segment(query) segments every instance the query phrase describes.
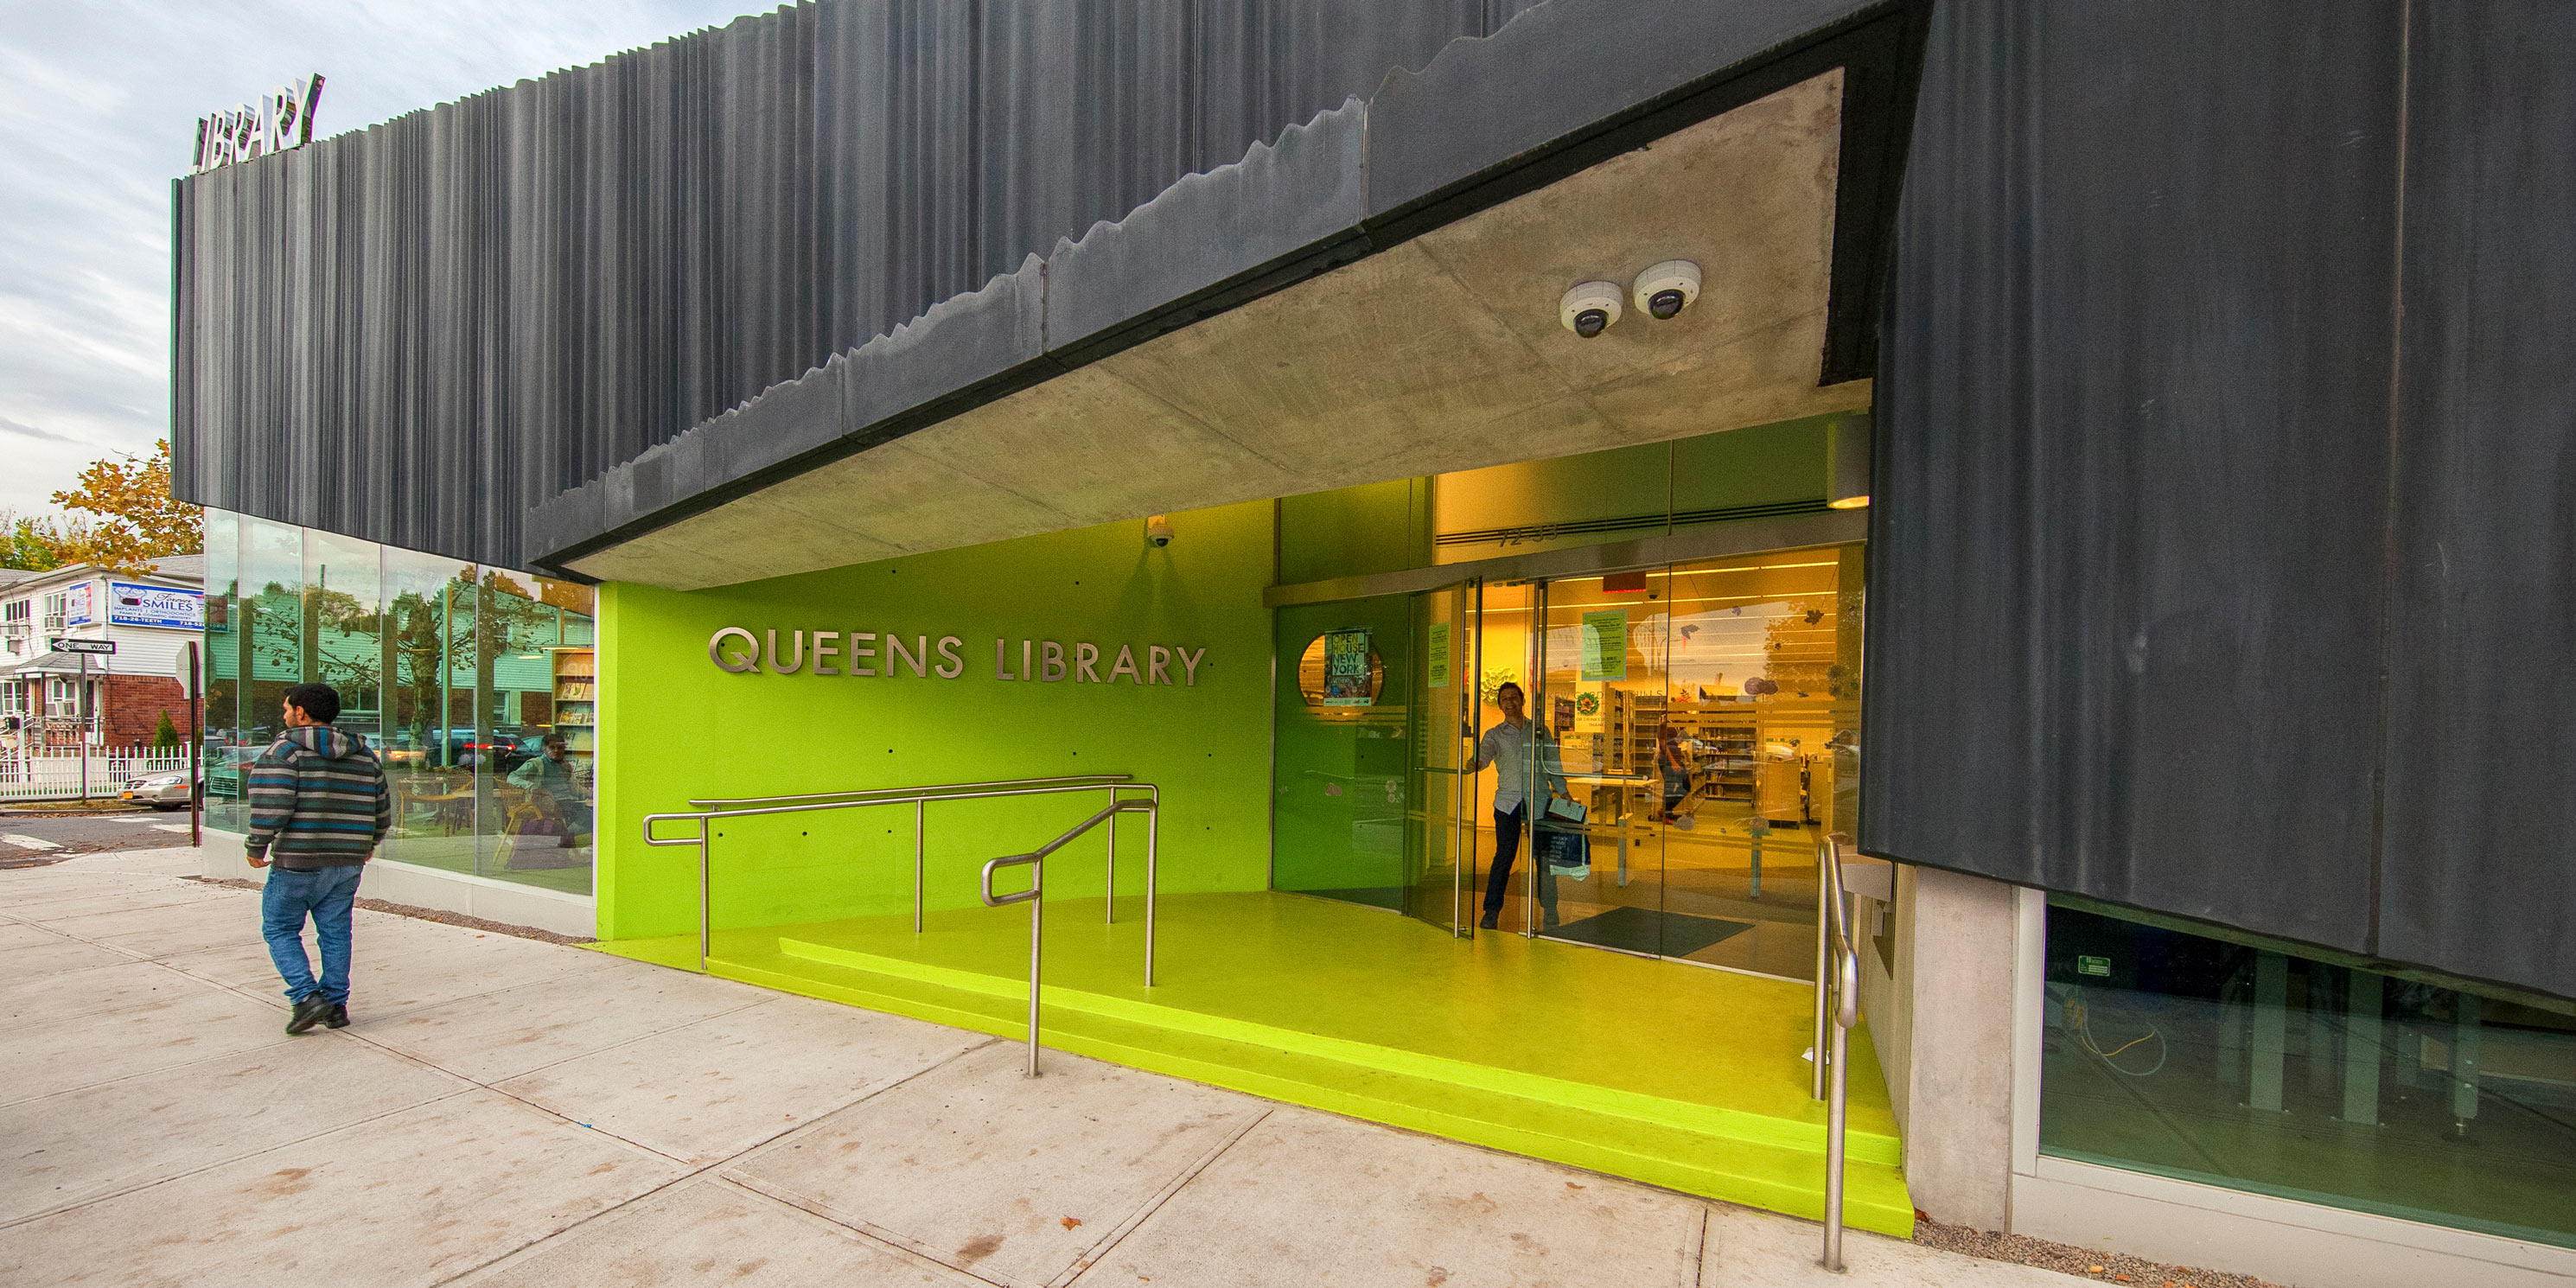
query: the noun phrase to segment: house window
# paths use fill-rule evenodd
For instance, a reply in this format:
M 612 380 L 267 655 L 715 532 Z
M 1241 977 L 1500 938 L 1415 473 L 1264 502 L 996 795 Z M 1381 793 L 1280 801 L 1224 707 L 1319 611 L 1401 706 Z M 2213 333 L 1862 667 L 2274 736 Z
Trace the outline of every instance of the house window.
M 44 597 L 44 631 L 49 634 L 62 631 L 66 628 L 69 592 L 51 592 Z
M 33 601 L 19 598 L 0 607 L 0 646 L 9 657 L 32 655 L 33 613 Z
M 14 681 L 0 682 L 0 715 L 25 715 L 28 710 L 28 694 L 26 686 Z
M 54 677 L 46 680 L 46 708 L 45 713 L 48 718 L 68 719 L 79 717 L 79 680 Z

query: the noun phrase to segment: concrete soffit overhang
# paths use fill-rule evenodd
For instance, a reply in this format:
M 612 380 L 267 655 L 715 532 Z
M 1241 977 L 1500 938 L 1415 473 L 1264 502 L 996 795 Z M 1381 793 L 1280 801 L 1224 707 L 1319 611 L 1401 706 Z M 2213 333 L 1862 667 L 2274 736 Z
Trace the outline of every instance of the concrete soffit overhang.
M 1675 438 L 1867 405 L 1879 302 L 1928 5 L 1787 0 L 1659 7 L 1597 0 L 1555 0 L 1327 112 L 1224 168 L 1185 179 L 1135 211 L 755 398 L 537 508 L 527 530 L 537 566 L 570 576 L 696 589 L 1182 510 Z M 1697 305 L 1668 323 L 1632 313 L 1588 342 L 1561 328 L 1556 302 L 1568 286 L 1593 277 L 1620 283 L 1670 257 L 1694 260 L 1706 276 Z

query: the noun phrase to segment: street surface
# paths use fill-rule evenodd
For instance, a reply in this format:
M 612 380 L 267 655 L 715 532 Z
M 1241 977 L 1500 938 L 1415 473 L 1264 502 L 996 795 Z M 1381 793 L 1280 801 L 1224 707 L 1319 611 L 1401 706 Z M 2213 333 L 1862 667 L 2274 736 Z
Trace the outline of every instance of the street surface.
M 142 811 L 96 815 L 52 817 L 17 813 L 0 813 L 0 867 L 47 862 L 72 855 L 187 844 L 188 814 L 184 812 Z
M 258 935 L 256 893 L 178 879 L 199 862 L 186 848 L 109 852 L 0 873 L 0 1010 L 12 1039 L 0 1047 L 0 1283 L 66 1285 L 830 1285 L 1432 1288 L 1514 1284 L 1633 1288 L 2061 1288 L 2074 1278 L 1853 1232 L 1848 1277 L 1816 1269 L 1817 1225 L 1048 1051 L 1043 1078 L 1024 1079 L 1019 1044 L 561 946 L 361 910 L 349 1029 L 285 1036 L 285 1003 Z

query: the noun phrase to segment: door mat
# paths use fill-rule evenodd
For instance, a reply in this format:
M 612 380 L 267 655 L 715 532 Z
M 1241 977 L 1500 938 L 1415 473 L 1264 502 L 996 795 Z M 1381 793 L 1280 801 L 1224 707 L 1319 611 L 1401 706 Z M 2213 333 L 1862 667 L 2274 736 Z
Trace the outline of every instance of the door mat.
M 1288 892 L 1398 911 L 1403 909 L 1403 890 L 1398 887 L 1358 887 L 1360 888 L 1293 889 Z
M 1545 937 L 1648 954 L 1676 957 L 1687 956 L 1753 928 L 1753 923 L 1666 912 L 1635 906 L 1623 906 L 1543 932 Z

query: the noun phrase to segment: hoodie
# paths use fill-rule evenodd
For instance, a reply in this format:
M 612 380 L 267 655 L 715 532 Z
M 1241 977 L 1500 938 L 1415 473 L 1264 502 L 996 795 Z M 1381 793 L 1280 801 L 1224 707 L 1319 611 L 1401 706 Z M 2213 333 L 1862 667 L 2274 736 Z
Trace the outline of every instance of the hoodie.
M 391 828 L 393 806 L 379 762 L 363 740 L 325 724 L 291 727 L 261 753 L 250 769 L 249 786 L 251 813 L 247 849 L 252 856 L 270 856 L 278 867 L 292 871 L 363 864 Z

